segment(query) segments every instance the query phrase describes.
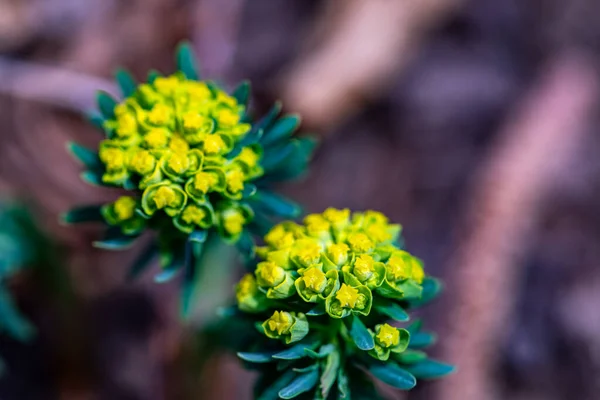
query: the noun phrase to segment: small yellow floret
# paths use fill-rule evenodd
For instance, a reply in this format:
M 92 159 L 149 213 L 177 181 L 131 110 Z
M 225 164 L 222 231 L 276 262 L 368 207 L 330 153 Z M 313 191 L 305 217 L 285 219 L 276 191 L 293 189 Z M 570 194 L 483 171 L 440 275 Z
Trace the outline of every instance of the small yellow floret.
M 425 273 L 423 268 L 421 264 L 414 261 L 412 265 L 412 279 L 415 280 L 418 284 L 422 284 L 425 277 Z
M 388 229 L 388 225 L 376 223 L 369 226 L 366 230 L 367 234 L 373 239 L 378 242 L 384 242 L 388 241 L 392 239 L 392 235 Z
M 238 124 L 240 120 L 240 115 L 228 108 L 224 108 L 217 112 L 216 118 L 219 124 L 220 125 L 228 127 Z
M 196 190 L 205 194 L 218 182 L 218 178 L 214 174 L 205 172 L 198 172 L 194 177 L 193 185 Z
M 203 145 L 204 151 L 208 154 L 218 154 L 222 152 L 226 147 L 225 143 L 220 135 L 213 134 L 206 137 L 204 141 L 204 147 Z
M 317 293 L 321 293 L 325 289 L 327 282 L 326 275 L 320 269 L 313 267 L 304 272 L 302 278 L 307 288 L 308 288 Z
M 401 251 L 398 251 L 391 255 L 391 256 L 387 262 L 386 265 L 387 276 L 394 281 L 402 280 L 410 278 L 412 274 L 411 262 L 409 254 Z
M 359 294 L 358 290 L 354 288 L 343 283 L 339 289 L 336 294 L 336 299 L 341 303 L 339 304 L 343 307 L 352 309 L 355 308 L 356 304 L 359 299 Z
M 351 248 L 355 252 L 367 252 L 372 250 L 374 245 L 372 241 L 370 240 L 368 236 L 363 233 L 355 233 L 348 236 L 348 242 Z
M 182 220 L 189 225 L 195 224 L 193 225 L 201 225 L 206 217 L 208 213 L 203 209 L 193 204 L 189 204 L 184 210 L 181 215 Z
M 374 266 L 375 262 L 371 256 L 364 254 L 362 254 L 355 260 L 353 272 L 356 277 L 362 282 L 367 280 L 372 277 L 375 271 Z
M 382 347 L 388 348 L 393 347 L 398 345 L 400 340 L 399 330 L 396 328 L 386 323 L 377 327 L 378 333 L 377 331 L 376 338 L 377 340 Z
M 211 93 L 205 83 L 190 81 L 186 82 L 186 88 L 189 94 L 192 101 L 196 101 L 205 99 L 210 97 Z
M 348 251 L 350 250 L 349 246 L 343 243 L 339 243 L 337 244 L 332 244 L 327 248 L 327 252 L 328 256 L 335 264 L 340 265 L 346 262 L 348 257 Z
M 320 245 L 313 240 L 306 239 L 308 240 L 302 240 L 296 243 L 298 247 L 295 254 L 300 262 L 301 263 L 306 266 L 316 263 L 320 260 L 322 249 Z
M 343 209 L 327 208 L 323 213 L 323 217 L 332 223 L 336 224 L 346 222 L 349 220 L 350 214 L 350 209 Z
M 166 129 L 160 128 L 153 128 L 144 136 L 143 140 L 147 147 L 155 149 L 162 148 L 166 147 L 169 139 L 169 133 Z
M 265 242 L 271 246 L 280 249 L 291 247 L 295 241 L 294 237 L 292 233 L 287 231 L 283 225 L 280 224 L 273 227 L 265 236 Z
M 256 271 L 256 276 L 258 281 L 261 286 L 268 287 L 273 287 L 278 285 L 284 281 L 285 277 L 285 270 L 276 264 L 268 261 L 258 263 Z
M 321 232 L 328 231 L 330 227 L 329 223 L 322 215 L 318 214 L 311 214 L 306 216 L 303 221 L 306 226 L 307 230 L 309 234 L 317 234 Z
M 169 149 L 177 153 L 187 153 L 189 149 L 189 144 L 185 139 L 184 137 L 177 133 L 175 133 L 171 138 L 169 144 Z
M 167 164 L 168 168 L 176 174 L 182 174 L 188 170 L 190 162 L 186 154 L 178 153 L 173 153 L 168 159 Z
M 120 149 L 114 148 L 101 148 L 99 154 L 101 161 L 106 165 L 106 169 L 110 171 L 120 170 L 125 167 L 126 157 L 124 151 Z
M 117 136 L 122 137 L 127 137 L 132 135 L 136 133 L 137 129 L 137 121 L 134 115 L 130 113 L 124 113 L 117 116 L 117 124 L 116 132 Z
M 243 227 L 246 220 L 243 215 L 239 211 L 235 210 L 231 210 L 223 214 L 223 227 L 229 234 L 234 235 L 238 235 L 243 231 Z
M 113 208 L 115 215 L 119 221 L 125 221 L 133 217 L 137 203 L 133 197 L 127 196 L 123 196 L 115 201 Z
M 168 106 L 164 104 L 159 103 L 154 106 L 148 115 L 148 119 L 151 124 L 156 125 L 165 125 L 170 121 L 172 113 L 172 109 Z
M 158 92 L 164 95 L 172 95 L 175 90 L 179 86 L 180 82 L 178 78 L 174 76 L 170 76 L 168 77 L 160 77 L 156 78 L 154 82 L 154 86 Z
M 238 193 L 244 189 L 244 175 L 242 171 L 238 170 L 233 170 L 226 173 L 226 181 L 228 189 L 233 193 Z
M 207 118 L 199 113 L 194 111 L 190 111 L 183 115 L 182 119 L 183 121 L 183 128 L 187 130 L 199 130 L 207 120 Z
M 216 98 L 216 102 L 219 103 L 223 104 L 229 107 L 236 107 L 238 103 L 237 104 L 237 100 L 233 97 L 222 91 L 218 91 Z
M 177 204 L 177 196 L 174 190 L 167 186 L 161 186 L 155 192 L 152 200 L 153 200 L 157 209 L 161 209 L 167 207 L 175 207 Z
M 242 149 L 242 150 L 238 157 L 239 160 L 243 162 L 251 168 L 256 166 L 257 165 L 260 158 L 258 154 L 253 150 L 250 148 L 246 147 Z
M 294 321 L 294 317 L 290 313 L 282 311 L 275 311 L 273 315 L 268 319 L 267 325 L 270 331 L 277 332 L 278 336 L 284 334 L 288 332 L 292 326 Z
M 378 224 L 384 224 L 384 225 L 388 223 L 388 218 L 382 213 L 378 211 L 371 210 L 367 210 L 364 214 L 365 218 L 370 222 Z
M 146 150 L 140 150 L 135 153 L 130 162 L 130 167 L 136 172 L 141 175 L 145 175 L 150 173 L 154 170 L 156 162 L 155 158 Z
M 256 280 L 252 274 L 248 273 L 240 280 L 236 288 L 236 296 L 238 303 L 242 303 L 247 298 L 252 296 L 256 293 L 257 287 Z

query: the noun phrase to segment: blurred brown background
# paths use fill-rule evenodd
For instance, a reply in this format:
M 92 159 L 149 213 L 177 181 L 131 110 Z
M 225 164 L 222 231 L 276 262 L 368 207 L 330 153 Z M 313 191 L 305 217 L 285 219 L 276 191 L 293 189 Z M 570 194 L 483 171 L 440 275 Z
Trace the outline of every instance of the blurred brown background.
M 489 399 L 600 399 L 600 137 L 598 132 L 600 4 L 593 0 L 78 0 L 0 0 L 0 190 L 3 197 L 20 198 L 32 205 L 47 231 L 55 237 L 68 265 L 73 294 L 68 306 L 24 278 L 13 283 L 22 307 L 40 329 L 36 343 L 27 346 L 0 339 L 0 350 L 11 369 L 0 381 L 0 399 L 133 399 L 249 399 L 252 377 L 230 356 L 212 357 L 204 368 L 198 368 L 194 331 L 229 295 L 211 296 L 200 305 L 191 326 L 182 325 L 177 310 L 177 282 L 156 286 L 150 275 L 131 285 L 124 282 L 126 267 L 136 251 L 116 254 L 92 249 L 90 242 L 100 234 L 94 227 L 72 228 L 58 226 L 57 215 L 74 204 L 97 203 L 116 197 L 113 192 L 88 187 L 78 180 L 79 166 L 65 153 L 64 142 L 73 139 L 92 146 L 101 138 L 79 115 L 93 106 L 95 89 L 114 90 L 109 76 L 118 65 L 128 68 L 141 80 L 150 68 L 172 72 L 174 47 L 181 39 L 191 39 L 205 76 L 230 84 L 247 77 L 254 85 L 253 110 L 263 113 L 275 99 L 282 99 L 287 110 L 302 114 L 305 130 L 322 138 L 310 175 L 302 182 L 281 188 L 313 212 L 330 206 L 381 210 L 403 225 L 408 250 L 424 259 L 429 273 L 443 278 L 448 286 L 441 300 L 423 312 L 427 325 L 440 333 L 435 356 L 458 365 L 459 373 L 439 383 L 424 383 L 408 395 L 386 391 L 391 398 L 484 400 Z

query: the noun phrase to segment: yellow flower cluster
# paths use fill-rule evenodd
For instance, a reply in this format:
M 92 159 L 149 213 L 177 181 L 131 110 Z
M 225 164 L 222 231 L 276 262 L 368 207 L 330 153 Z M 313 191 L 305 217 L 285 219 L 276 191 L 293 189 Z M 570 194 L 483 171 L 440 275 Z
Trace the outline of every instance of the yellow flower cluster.
M 369 315 L 374 297 L 379 296 L 395 299 L 419 298 L 425 276 L 421 261 L 397 247 L 396 243 L 401 227 L 390 223 L 384 215 L 375 211 L 351 213 L 346 209 L 340 210 L 331 208 L 320 214 L 307 215 L 301 225 L 293 222 L 285 222 L 275 226 L 264 238 L 266 245 L 257 249 L 258 256 L 264 260 L 258 263 L 254 274 L 247 274 L 238 286 L 237 295 L 238 304 L 244 311 L 263 311 L 270 300 L 291 298 L 295 301 L 299 296 L 304 302 L 322 304 L 329 315 L 335 318 L 343 318 L 351 314 Z M 382 344 L 393 344 L 396 340 L 393 332 L 384 327 L 378 334 Z
M 252 127 L 241 120 L 246 109 L 236 99 L 210 83 L 188 80 L 181 72 L 167 77 L 157 77 L 153 82 L 138 86 L 137 91 L 114 108 L 114 118 L 105 121 L 104 126 L 109 133 L 109 139 L 102 141 L 99 147 L 99 157 L 105 168 L 102 181 L 107 184 L 131 188 L 136 187 L 143 192 L 140 207 L 149 216 L 160 210 L 174 218 L 175 225 L 184 232 L 190 232 L 198 228 L 207 228 L 219 222 L 226 234 L 234 236 L 240 233 L 249 216 L 232 205 L 241 199 L 247 182 L 264 174 L 260 164 L 262 153 L 260 146 L 255 145 L 243 147 L 235 157 L 226 157 Z M 128 220 L 122 215 L 118 220 Z M 123 208 L 115 205 L 114 210 Z

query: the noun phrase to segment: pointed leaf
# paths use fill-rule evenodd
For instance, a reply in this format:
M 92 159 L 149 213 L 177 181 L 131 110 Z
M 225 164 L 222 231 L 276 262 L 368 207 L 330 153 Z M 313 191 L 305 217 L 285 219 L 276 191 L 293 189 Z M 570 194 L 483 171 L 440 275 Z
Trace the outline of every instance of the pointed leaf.
M 233 93 L 233 97 L 237 100 L 238 103 L 246 107 L 248 106 L 251 85 L 249 81 L 242 81 L 236 88 Z
M 158 255 L 158 248 L 157 243 L 152 239 L 140 253 L 129 269 L 126 280 L 130 281 L 138 277 L 150 264 Z
M 426 348 L 432 345 L 436 342 L 437 338 L 435 334 L 426 332 L 417 332 L 419 333 L 412 334 L 410 339 L 409 348 L 414 349 Z
M 118 69 L 115 73 L 115 78 L 122 94 L 125 98 L 130 96 L 134 94 L 136 90 L 136 83 L 132 75 L 127 71 L 123 69 Z
M 67 144 L 67 149 L 72 156 L 76 159 L 80 161 L 83 165 L 90 169 L 98 169 L 102 168 L 102 164 L 98 156 L 97 152 L 80 145 L 74 142 L 69 141 Z
M 266 212 L 284 218 L 297 218 L 302 212 L 301 206 L 281 196 L 269 191 L 263 190 L 259 190 L 251 200 L 260 208 Z
M 265 147 L 273 145 L 285 139 L 290 137 L 299 125 L 301 120 L 299 115 L 291 114 L 283 117 L 276 121 L 270 128 L 266 130 L 261 143 Z
M 315 316 L 324 315 L 326 311 L 324 303 L 318 303 L 315 307 L 306 313 L 306 315 L 313 316 Z
M 242 255 L 246 261 L 252 260 L 254 258 L 255 246 L 254 240 L 248 231 L 244 230 L 236 243 L 236 247 Z
M 245 361 L 253 363 L 269 363 L 274 361 L 272 357 L 273 353 L 271 352 L 238 352 L 237 355 L 240 358 Z
M 306 349 L 314 350 L 316 348 L 321 344 L 320 340 L 312 340 L 310 341 L 304 341 L 297 344 L 286 350 L 273 354 L 273 358 L 277 359 L 286 360 L 294 360 L 304 358 L 309 354 L 306 351 Z
M 428 303 L 434 299 L 439 295 L 443 288 L 441 282 L 434 278 L 428 277 L 424 279 L 422 286 L 423 288 L 421 297 L 419 299 L 409 300 L 411 307 L 418 307 L 424 305 Z
M 86 117 L 89 122 L 94 126 L 99 129 L 103 131 L 105 130 L 104 126 L 104 122 L 105 120 L 101 115 L 94 111 L 91 111 L 86 113 Z
M 340 367 L 340 355 L 338 351 L 333 351 L 335 352 L 330 353 L 327 359 L 323 373 L 320 378 L 320 384 L 321 394 L 325 400 L 328 396 L 330 391 L 338 375 L 338 370 Z
M 106 186 L 102 180 L 102 175 L 100 172 L 88 170 L 81 173 L 80 174 L 80 178 L 85 182 L 93 186 Z
M 125 249 L 131 247 L 136 240 L 140 236 L 130 236 L 126 235 L 121 232 L 120 228 L 116 227 L 108 230 L 103 240 L 93 242 L 93 246 L 99 248 L 107 250 L 120 250 Z
M 449 364 L 444 363 L 429 359 L 414 364 L 403 367 L 418 379 L 437 379 L 452 373 L 455 371 L 455 367 Z
M 312 358 L 317 358 L 317 359 L 326 357 L 327 356 L 336 349 L 335 345 L 330 343 L 325 345 L 321 346 L 318 352 L 313 351 L 315 350 L 305 349 L 305 350 L 308 356 Z
M 266 150 L 261 160 L 261 164 L 265 171 L 269 171 L 277 169 L 279 167 L 291 157 L 296 149 L 297 145 L 293 142 L 288 142 L 283 145 L 279 146 Z
M 199 70 L 190 42 L 182 42 L 178 47 L 176 51 L 176 57 L 177 67 L 188 79 L 193 80 L 199 80 L 200 77 Z
M 283 399 L 291 399 L 312 389 L 317 383 L 319 376 L 318 371 L 315 370 L 298 376 L 288 385 L 279 392 L 279 396 Z
M 370 333 L 358 316 L 352 316 L 351 318 L 352 320 L 350 328 L 350 335 L 357 347 L 362 350 L 367 351 L 373 349 L 375 345 L 374 340 Z
M 340 368 L 338 372 L 338 380 L 337 378 L 338 386 L 337 384 L 339 394 L 338 398 L 341 399 L 350 399 L 350 390 L 348 384 L 348 378 L 343 368 Z
M 196 278 L 198 274 L 198 270 L 201 266 L 201 259 L 207 235 L 206 231 L 194 231 L 187 240 L 185 251 L 184 274 L 181 292 L 182 312 L 184 319 L 188 319 L 196 284 Z
M 149 84 L 153 84 L 156 79 L 157 78 L 163 75 L 159 72 L 155 70 L 150 70 L 148 74 L 147 81 Z
M 29 341 L 35 335 L 35 329 L 30 323 L 21 316 L 9 295 L 3 288 L 0 288 L 0 331 L 5 331 L 14 338 L 21 341 Z
M 271 108 L 268 113 L 259 120 L 257 122 L 252 129 L 261 130 L 267 130 L 275 120 L 281 111 L 282 105 L 280 101 L 276 101 Z
M 289 370 L 278 378 L 268 387 L 264 390 L 258 395 L 256 400 L 279 400 L 279 391 L 286 387 L 297 375 L 293 370 Z
M 88 206 L 84 206 L 75 208 L 63 213 L 60 217 L 61 222 L 66 224 L 70 224 L 90 222 L 96 222 L 105 221 L 100 211 L 102 206 L 98 205 L 92 205 Z
M 370 366 L 368 370 L 372 374 L 378 379 L 391 386 L 404 390 L 411 390 L 416 384 L 416 380 L 414 376 L 394 363 L 387 363 L 383 364 L 377 363 Z
M 96 96 L 97 102 L 98 107 L 102 115 L 106 119 L 112 119 L 115 117 L 114 108 L 118 103 L 112 96 L 105 92 L 99 91 Z
M 407 312 L 398 304 L 391 301 L 381 300 L 375 305 L 375 309 L 379 312 L 397 321 L 404 322 L 408 321 L 410 318 Z

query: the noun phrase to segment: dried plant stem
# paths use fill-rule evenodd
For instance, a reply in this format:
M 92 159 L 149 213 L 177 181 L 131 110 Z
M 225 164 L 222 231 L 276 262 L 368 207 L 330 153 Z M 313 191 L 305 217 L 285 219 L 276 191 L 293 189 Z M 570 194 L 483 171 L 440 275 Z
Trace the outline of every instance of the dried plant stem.
M 425 0 L 416 2 L 406 1 L 372 0 L 348 0 L 344 2 L 332 2 L 330 10 L 324 14 L 322 24 L 328 28 L 323 30 L 325 37 L 318 40 L 323 44 L 313 52 L 303 57 L 302 61 L 281 79 L 283 100 L 288 107 L 299 112 L 310 125 L 321 127 L 332 126 L 359 105 L 363 98 L 375 95 L 389 79 L 408 60 L 423 33 L 441 18 L 453 10 L 462 1 L 458 0 Z
M 530 234 L 536 223 L 542 201 L 548 194 L 550 185 L 557 172 L 576 154 L 576 149 L 584 137 L 588 113 L 597 95 L 596 78 L 586 62 L 571 55 L 563 55 L 552 62 L 548 70 L 503 129 L 488 161 L 476 179 L 471 205 L 466 221 L 467 233 L 450 263 L 446 298 L 453 300 L 453 305 L 447 314 L 449 334 L 444 335 L 442 358 L 456 364 L 460 372 L 436 385 L 437 398 L 448 400 L 485 400 L 493 398 L 491 378 L 500 341 L 508 323 L 519 275 L 519 260 L 527 246 Z

